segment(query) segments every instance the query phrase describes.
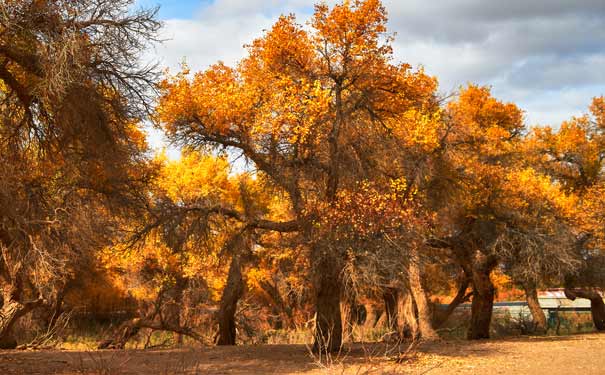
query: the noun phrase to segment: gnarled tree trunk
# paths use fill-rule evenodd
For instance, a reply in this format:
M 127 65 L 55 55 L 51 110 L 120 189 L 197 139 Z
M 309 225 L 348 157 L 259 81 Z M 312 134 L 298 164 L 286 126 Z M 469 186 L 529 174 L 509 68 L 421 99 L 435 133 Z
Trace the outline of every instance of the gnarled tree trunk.
M 340 304 L 341 315 L 341 319 L 343 330 L 343 342 L 347 341 L 351 341 L 353 330 L 353 326 L 354 322 L 352 308 L 352 303 L 346 300 L 342 300 Z
M 594 324 L 597 330 L 601 331 L 605 331 L 605 304 L 601 295 L 596 289 L 584 288 L 565 288 L 564 292 L 567 298 L 573 300 L 577 298 L 582 298 L 589 299 L 591 303 L 591 312 Z
M 410 250 L 410 260 L 408 269 L 410 290 L 416 304 L 417 312 L 419 336 L 426 340 L 438 339 L 438 335 L 431 324 L 431 314 L 427 296 L 421 281 L 421 264 L 418 249 L 412 246 Z
M 0 312 L 0 349 L 13 349 L 17 347 L 17 343 L 12 334 L 12 328 L 14 324 L 22 314 L 23 308 L 21 304 L 15 301 L 9 301 L 5 301 Z
M 481 339 L 485 339 L 490 337 L 490 327 L 493 309 L 493 305 L 495 294 L 495 289 L 490 278 L 490 274 L 495 264 L 483 259 L 480 259 L 473 267 L 472 271 L 473 287 L 473 293 L 471 311 L 471 318 L 469 330 L 466 337 L 470 340 Z M 479 258 L 484 258 L 480 254 Z
M 539 333 L 541 334 L 546 332 L 547 328 L 546 316 L 545 316 L 544 312 L 540 306 L 538 298 L 537 291 L 535 283 L 527 282 L 523 285 L 529 309 L 532 315 L 533 320 L 535 327 L 534 326 L 535 333 Z
M 414 339 L 419 336 L 419 330 L 417 316 L 417 309 L 411 293 L 401 293 L 399 297 L 398 306 L 398 310 L 399 330 L 400 328 L 402 338 Z
M 171 291 L 171 299 L 170 303 L 167 307 L 167 310 L 164 314 L 164 319 L 168 319 L 172 325 L 179 327 L 182 325 L 181 316 L 183 309 L 183 297 L 189 281 L 188 278 L 178 275 L 175 284 Z M 174 331 L 173 333 L 175 344 L 180 347 L 183 343 L 183 335 Z
M 3 303 L 0 309 L 0 349 L 13 349 L 17 347 L 17 343 L 13 336 L 12 330 L 15 323 L 22 317 L 34 309 L 42 305 L 44 301 L 41 297 L 36 300 L 27 302 L 21 302 L 22 290 L 21 292 L 20 286 L 10 285 L 6 285 L 3 291 L 2 299 Z
M 398 290 L 395 288 L 387 288 L 384 293 L 383 298 L 385 302 L 385 309 L 387 328 L 392 332 L 396 332 L 399 339 L 412 338 L 417 338 L 420 334 L 417 309 L 412 295 L 406 290 Z
M 316 317 L 313 350 L 318 353 L 325 352 L 336 352 L 340 350 L 342 343 L 342 325 L 340 309 L 341 286 L 340 273 L 337 260 L 324 254 L 320 259 L 316 269 Z
M 244 292 L 244 284 L 241 271 L 240 259 L 238 255 L 234 255 L 231 262 L 228 274 L 227 282 L 223 291 L 221 299 L 220 308 L 217 314 L 217 318 L 219 325 L 219 330 L 216 345 L 236 345 L 236 330 L 235 315 L 237 308 L 237 304 Z

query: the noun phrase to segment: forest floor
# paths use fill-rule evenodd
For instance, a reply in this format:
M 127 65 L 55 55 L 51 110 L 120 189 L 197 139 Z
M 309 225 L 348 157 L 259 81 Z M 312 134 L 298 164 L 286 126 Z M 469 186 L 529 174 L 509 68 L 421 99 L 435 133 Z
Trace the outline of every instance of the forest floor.
M 424 344 L 407 354 L 399 364 L 392 359 L 395 354 L 385 355 L 388 348 L 383 344 L 354 344 L 346 351 L 329 359 L 327 365 L 320 365 L 318 359 L 312 357 L 304 345 L 272 345 L 204 348 L 199 349 L 160 350 L 93 351 L 87 352 L 65 351 L 0 351 L 0 374 L 219 374 L 440 374 L 546 374 L 551 375 L 566 374 L 605 374 L 605 335 L 585 334 L 584 335 L 549 337 L 529 337 L 472 342 L 460 341 L 444 341 Z

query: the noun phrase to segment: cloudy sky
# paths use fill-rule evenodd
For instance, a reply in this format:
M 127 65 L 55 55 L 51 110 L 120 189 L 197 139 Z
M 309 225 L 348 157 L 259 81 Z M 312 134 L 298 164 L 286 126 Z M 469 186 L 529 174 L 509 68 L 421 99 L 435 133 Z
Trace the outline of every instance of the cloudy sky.
M 396 60 L 424 66 L 429 74 L 438 76 L 442 93 L 449 93 L 469 82 L 492 86 L 494 95 L 504 100 L 516 102 L 525 111 L 528 125 L 546 124 L 557 126 L 562 120 L 584 112 L 592 97 L 605 94 L 605 0 L 383 0 L 389 15 L 389 28 L 396 36 L 394 51 Z M 232 64 L 244 55 L 243 45 L 261 35 L 282 13 L 295 13 L 302 24 L 312 13 L 314 0 L 138 0 L 136 5 L 146 7 L 160 5 L 160 17 L 165 23 L 161 37 L 167 41 L 150 52 L 148 57 L 175 71 L 184 58 L 192 69 L 200 71 L 219 60 Z

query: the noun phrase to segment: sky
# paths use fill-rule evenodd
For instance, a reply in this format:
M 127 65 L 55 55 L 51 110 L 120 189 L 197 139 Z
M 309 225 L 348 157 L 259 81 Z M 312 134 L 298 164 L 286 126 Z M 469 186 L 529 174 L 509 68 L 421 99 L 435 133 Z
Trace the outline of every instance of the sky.
M 492 93 L 501 100 L 514 102 L 525 111 L 527 126 L 548 125 L 556 127 L 564 120 L 585 113 L 592 97 L 605 95 L 605 0 L 383 0 L 389 16 L 389 32 L 395 33 L 394 56 L 396 61 L 424 67 L 425 71 L 439 79 L 441 92 L 448 95 L 469 82 L 492 86 Z M 312 15 L 314 0 L 137 0 L 136 6 L 148 7 L 160 5 L 159 17 L 165 23 L 160 35 L 164 42 L 147 52 L 145 58 L 154 61 L 175 72 L 184 60 L 193 71 L 202 70 L 219 60 L 232 65 L 245 55 L 242 46 L 258 37 L 273 24 L 280 14 L 295 13 L 300 23 L 305 23 Z M 159 133 L 154 131 L 149 142 L 157 147 L 163 144 Z

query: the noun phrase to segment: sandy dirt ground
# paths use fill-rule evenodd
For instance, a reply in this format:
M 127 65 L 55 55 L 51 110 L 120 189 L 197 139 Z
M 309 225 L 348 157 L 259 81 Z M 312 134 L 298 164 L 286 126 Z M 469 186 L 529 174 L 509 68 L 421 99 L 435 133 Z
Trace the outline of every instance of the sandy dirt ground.
M 588 334 L 584 335 L 557 337 L 531 337 L 502 340 L 490 340 L 478 342 L 453 341 L 424 344 L 401 358 L 398 364 L 394 359 L 398 354 L 381 344 L 351 345 L 338 356 L 331 357 L 320 366 L 318 359 L 312 357 L 304 345 L 281 345 L 247 346 L 176 350 L 106 351 L 77 352 L 71 351 L 0 351 L 0 374 L 214 374 L 423 374 L 439 375 L 450 374 L 535 374 L 560 375 L 577 374 L 605 374 L 605 335 Z

